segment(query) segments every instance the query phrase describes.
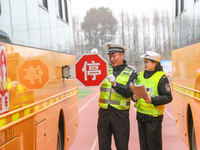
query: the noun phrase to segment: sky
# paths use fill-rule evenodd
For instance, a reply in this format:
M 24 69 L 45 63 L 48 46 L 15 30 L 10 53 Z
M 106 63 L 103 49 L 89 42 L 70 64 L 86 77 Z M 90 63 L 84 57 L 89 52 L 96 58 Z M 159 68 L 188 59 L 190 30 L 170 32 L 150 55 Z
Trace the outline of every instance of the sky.
M 86 14 L 86 13 L 90 8 L 94 8 L 94 7 L 98 8 L 104 6 L 102 7 L 107 7 L 111 9 L 114 15 L 114 16 L 118 16 L 123 9 L 124 12 L 128 12 L 130 14 L 134 13 L 139 14 L 145 13 L 146 14 L 152 14 L 155 9 L 160 10 L 169 10 L 171 13 L 172 7 L 172 0 L 120 0 L 122 1 L 118 0 L 71 0 L 72 16 L 78 16 L 81 18 L 83 18 Z

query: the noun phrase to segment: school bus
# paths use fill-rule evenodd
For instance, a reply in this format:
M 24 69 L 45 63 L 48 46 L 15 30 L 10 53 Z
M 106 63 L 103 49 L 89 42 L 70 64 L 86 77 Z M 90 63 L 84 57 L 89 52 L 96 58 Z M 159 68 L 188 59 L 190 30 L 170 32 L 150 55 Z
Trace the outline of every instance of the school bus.
M 70 0 L 0 0 L 0 150 L 58 150 L 69 149 L 75 138 L 78 126 L 78 86 L 77 81 L 73 78 L 72 67 L 76 60 L 75 53 L 70 4 Z
M 173 40 L 172 63 L 172 80 L 173 100 L 176 126 L 178 130 L 179 134 L 181 138 L 188 146 L 189 150 L 200 150 L 200 104 L 200 20 L 199 22 L 200 14 L 200 0 L 173 0 Z

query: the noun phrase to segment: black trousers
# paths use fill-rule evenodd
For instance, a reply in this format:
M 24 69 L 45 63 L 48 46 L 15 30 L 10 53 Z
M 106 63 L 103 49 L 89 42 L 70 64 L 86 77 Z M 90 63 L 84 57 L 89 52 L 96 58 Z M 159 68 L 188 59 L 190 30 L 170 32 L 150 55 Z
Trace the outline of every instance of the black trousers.
M 143 150 L 162 150 L 162 122 L 158 121 L 152 122 L 145 122 L 141 120 L 138 120 L 138 129 L 139 133 L 140 149 Z
M 99 115 L 97 127 L 98 132 L 99 146 L 99 150 L 111 150 L 111 144 L 112 134 L 114 137 L 115 143 L 117 150 L 128 150 L 129 134 L 130 129 L 129 114 L 129 110 L 109 110 L 100 108 L 99 111 Z

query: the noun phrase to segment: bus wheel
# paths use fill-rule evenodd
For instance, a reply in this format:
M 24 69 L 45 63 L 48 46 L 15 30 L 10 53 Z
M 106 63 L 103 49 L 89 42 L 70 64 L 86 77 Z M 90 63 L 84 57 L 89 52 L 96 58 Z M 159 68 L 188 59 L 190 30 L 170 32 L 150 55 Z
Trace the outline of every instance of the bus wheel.
M 193 117 L 191 111 L 191 109 L 189 109 L 188 114 L 188 123 L 189 137 L 190 146 L 190 150 L 197 150 L 197 148 L 195 134 L 194 126 L 193 121 Z
M 191 144 L 190 147 L 191 145 L 191 150 L 197 150 L 196 141 L 194 128 L 194 124 L 192 127 L 191 140 Z
M 64 124 L 63 111 L 62 110 L 60 111 L 59 122 L 58 126 L 57 141 L 57 150 L 64 150 Z
M 61 139 L 60 129 L 58 129 L 57 142 L 57 150 L 62 150 L 62 146 Z

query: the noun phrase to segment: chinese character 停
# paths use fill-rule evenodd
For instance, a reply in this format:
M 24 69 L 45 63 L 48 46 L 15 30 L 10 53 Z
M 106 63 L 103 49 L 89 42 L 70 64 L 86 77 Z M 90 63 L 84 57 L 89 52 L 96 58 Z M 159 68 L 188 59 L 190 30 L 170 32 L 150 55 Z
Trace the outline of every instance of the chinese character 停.
M 86 82 L 88 78 L 86 77 L 89 75 L 93 76 L 92 80 L 96 80 L 96 75 L 101 75 L 101 70 L 97 70 L 100 68 L 98 68 L 100 64 L 101 63 L 95 63 L 95 61 L 91 61 L 91 63 L 88 63 L 86 60 L 84 64 L 84 65 L 82 69 L 82 70 L 84 73 L 84 78 Z
M 40 84 L 42 81 L 41 82 L 41 77 L 43 73 L 40 67 L 40 66 L 35 67 L 35 68 L 32 66 L 31 66 L 27 69 L 23 69 L 26 71 L 25 80 L 30 80 L 31 84 L 35 84 L 35 80 L 38 79 Z

